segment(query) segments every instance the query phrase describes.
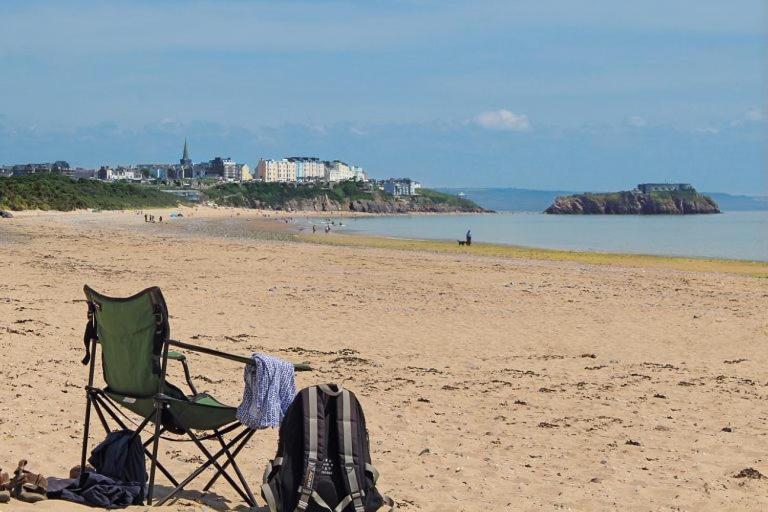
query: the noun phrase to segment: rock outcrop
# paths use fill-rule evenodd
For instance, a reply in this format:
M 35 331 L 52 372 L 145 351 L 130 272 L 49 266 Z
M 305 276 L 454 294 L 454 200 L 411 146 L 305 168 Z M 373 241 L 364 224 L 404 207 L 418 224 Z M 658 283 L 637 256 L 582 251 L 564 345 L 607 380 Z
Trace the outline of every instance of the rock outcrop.
M 418 196 L 388 199 L 358 199 L 340 202 L 325 195 L 313 198 L 290 199 L 279 205 L 279 209 L 290 211 L 305 211 L 328 212 L 348 211 L 365 213 L 388 214 L 419 213 L 483 213 L 489 211 L 479 207 L 462 207 L 433 201 L 425 197 Z M 245 205 L 252 208 L 269 208 L 273 206 L 256 202 Z
M 422 212 L 447 213 L 457 212 L 482 213 L 487 211 L 469 199 L 421 187 L 417 196 L 393 196 L 377 188 L 361 182 L 349 181 L 332 184 L 301 184 L 253 181 L 244 183 L 225 183 L 204 190 L 203 194 L 208 201 L 225 206 L 292 211 L 336 212 L 343 211 L 388 214 Z
M 616 193 L 594 194 L 581 194 L 558 197 L 552 205 L 544 211 L 549 214 L 704 214 L 721 213 L 715 201 L 708 197 L 695 192 L 670 192 L 645 194 L 638 191 L 625 191 Z

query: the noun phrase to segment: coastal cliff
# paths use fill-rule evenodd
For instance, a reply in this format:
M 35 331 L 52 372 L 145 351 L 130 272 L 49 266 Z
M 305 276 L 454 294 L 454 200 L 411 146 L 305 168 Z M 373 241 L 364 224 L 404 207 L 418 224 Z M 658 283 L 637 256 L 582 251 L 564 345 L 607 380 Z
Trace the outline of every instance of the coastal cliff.
M 552 205 L 544 211 L 548 214 L 706 214 L 720 213 L 717 203 L 712 199 L 693 190 L 681 191 L 643 193 L 637 190 L 612 193 L 588 193 L 557 197 Z
M 349 181 L 340 183 L 330 187 L 317 185 L 296 186 L 291 184 L 254 182 L 239 184 L 227 184 L 214 187 L 205 191 L 205 196 L 211 201 L 221 205 L 261 209 L 270 209 L 292 211 L 335 212 L 344 211 L 385 214 L 414 213 L 481 213 L 487 211 L 472 201 L 462 198 L 428 189 L 420 189 L 419 195 L 395 197 L 380 190 L 369 190 L 363 184 Z
M 481 213 L 487 211 L 476 205 L 458 205 L 445 203 L 421 196 L 392 198 L 358 199 L 343 201 L 332 199 L 326 195 L 310 199 L 301 199 L 289 200 L 278 206 L 278 209 L 298 211 L 325 211 L 329 212 L 342 211 L 383 214 L 420 213 Z M 257 205 L 254 207 L 262 207 L 271 205 Z

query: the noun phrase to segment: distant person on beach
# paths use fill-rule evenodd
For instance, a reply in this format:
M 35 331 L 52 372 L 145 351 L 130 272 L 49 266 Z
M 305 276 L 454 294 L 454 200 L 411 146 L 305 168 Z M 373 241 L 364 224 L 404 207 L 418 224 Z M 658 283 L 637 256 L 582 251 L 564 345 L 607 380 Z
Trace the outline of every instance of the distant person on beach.
M 144 214 L 144 219 L 145 223 L 148 222 L 148 215 L 146 214 Z
M 161 216 L 159 216 L 159 222 L 162 222 L 163 221 L 163 217 Z
M 316 232 L 316 225 L 315 227 L 313 224 L 312 229 L 313 234 L 317 233 Z
M 466 245 L 470 247 L 472 239 L 471 230 L 468 230 L 466 234 Z
M 331 230 L 331 229 L 330 225 L 326 225 L 325 229 L 325 233 L 328 234 Z

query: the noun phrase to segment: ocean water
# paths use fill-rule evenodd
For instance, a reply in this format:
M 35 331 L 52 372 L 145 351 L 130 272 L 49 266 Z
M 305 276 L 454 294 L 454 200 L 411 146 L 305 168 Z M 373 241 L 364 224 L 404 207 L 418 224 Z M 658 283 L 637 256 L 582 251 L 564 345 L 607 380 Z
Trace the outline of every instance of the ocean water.
M 663 215 L 652 216 L 586 215 L 549 215 L 538 213 L 512 213 L 465 215 L 415 215 L 364 217 L 344 219 L 344 231 L 404 238 L 462 240 L 467 230 L 471 229 L 474 242 L 485 242 L 544 248 L 573 250 L 719 258 L 768 261 L 768 211 L 750 212 L 730 212 L 714 215 L 689 215 L 685 216 Z

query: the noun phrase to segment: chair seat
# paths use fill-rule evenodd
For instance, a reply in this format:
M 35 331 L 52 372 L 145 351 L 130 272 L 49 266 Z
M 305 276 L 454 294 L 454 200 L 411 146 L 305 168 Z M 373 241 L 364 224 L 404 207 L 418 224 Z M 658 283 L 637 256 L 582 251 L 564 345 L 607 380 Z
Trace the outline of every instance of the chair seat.
M 237 408 L 226 405 L 207 393 L 201 393 L 197 395 L 185 396 L 175 386 L 166 390 L 167 395 L 174 397 L 168 399 L 168 408 L 164 411 L 172 417 L 173 426 L 166 425 L 173 432 L 178 427 L 197 430 L 212 430 L 237 421 L 236 414 Z M 145 418 L 151 415 L 154 411 L 154 397 L 133 397 L 111 391 L 108 388 L 104 390 L 107 395 L 118 404 Z M 165 417 L 163 423 L 166 423 Z

